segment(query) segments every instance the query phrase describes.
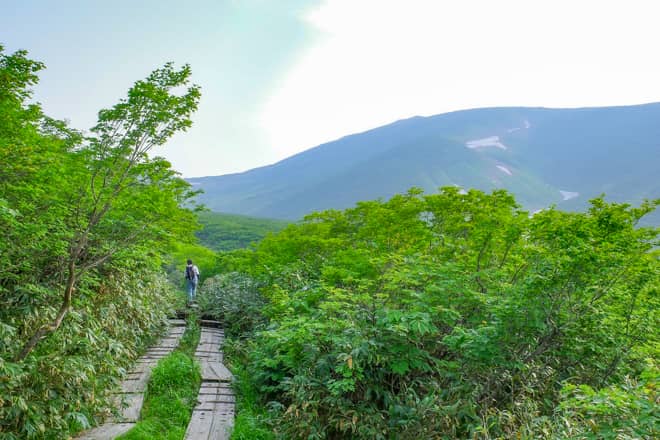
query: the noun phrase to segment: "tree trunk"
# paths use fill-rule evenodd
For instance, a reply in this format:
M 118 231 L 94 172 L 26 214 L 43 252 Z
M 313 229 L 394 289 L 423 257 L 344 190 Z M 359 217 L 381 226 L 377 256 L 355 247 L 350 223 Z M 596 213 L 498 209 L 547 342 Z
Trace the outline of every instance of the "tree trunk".
M 61 306 L 54 320 L 49 323 L 42 326 L 38 329 L 23 347 L 19 354 L 16 356 L 15 361 L 19 362 L 25 359 L 42 339 L 57 330 L 70 309 L 72 297 L 76 282 L 75 265 L 72 261 L 69 265 L 69 270 L 67 282 L 63 297 Z

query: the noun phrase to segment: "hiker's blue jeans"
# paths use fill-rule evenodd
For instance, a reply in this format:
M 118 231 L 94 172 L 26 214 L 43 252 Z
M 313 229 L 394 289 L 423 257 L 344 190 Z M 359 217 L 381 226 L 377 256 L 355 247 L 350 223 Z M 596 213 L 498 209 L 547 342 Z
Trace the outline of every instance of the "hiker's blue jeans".
M 187 280 L 188 286 L 188 300 L 192 302 L 195 298 L 197 283 L 195 280 Z

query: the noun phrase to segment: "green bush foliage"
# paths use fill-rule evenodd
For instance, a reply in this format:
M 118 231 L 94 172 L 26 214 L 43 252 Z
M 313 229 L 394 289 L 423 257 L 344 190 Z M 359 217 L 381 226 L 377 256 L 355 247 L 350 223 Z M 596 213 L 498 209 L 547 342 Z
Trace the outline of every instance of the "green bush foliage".
M 143 270 L 136 279 L 124 273 L 106 274 L 105 280 L 92 290 L 86 291 L 59 331 L 53 334 L 22 362 L 15 362 L 2 356 L 0 360 L 0 439 L 24 438 L 64 438 L 66 432 L 73 432 L 85 428 L 109 415 L 110 394 L 138 355 L 164 327 L 166 315 L 170 313 L 171 289 L 165 278 Z M 11 353 L 21 340 L 17 338 L 18 318 L 8 310 L 3 308 L 0 330 L 1 353 Z M 39 316 L 34 312 L 33 320 Z
M 270 410 L 277 434 L 285 438 L 361 438 L 365 439 L 474 438 L 562 438 L 567 422 L 575 434 L 588 424 L 619 426 L 606 417 L 592 417 L 587 399 L 598 403 L 602 392 L 623 411 L 640 415 L 638 438 L 652 438 L 658 413 L 634 407 L 650 400 L 624 383 L 639 383 L 645 359 L 658 353 L 658 291 L 660 272 L 657 256 L 658 228 L 637 228 L 638 221 L 659 203 L 649 202 L 637 208 L 595 199 L 586 213 L 568 213 L 550 209 L 529 216 L 506 191 L 463 193 L 449 187 L 429 196 L 415 190 L 388 200 L 363 202 L 345 211 L 328 211 L 308 216 L 302 224 L 289 226 L 277 235 L 267 237 L 253 250 L 235 252 L 220 259 L 223 270 L 242 273 L 228 275 L 214 287 L 216 307 L 222 314 L 252 288 L 234 280 L 250 279 L 250 286 L 259 285 L 265 302 L 262 308 L 243 306 L 231 316 L 243 315 L 241 322 L 256 325 L 256 336 L 236 351 L 245 353 L 245 367 L 254 390 Z M 236 330 L 248 333 L 254 330 L 241 325 Z M 643 386 L 652 390 L 654 382 L 648 379 Z M 615 398 L 623 392 L 631 398 Z
M 562 391 L 562 401 L 559 409 L 558 438 L 577 439 L 611 439 L 628 440 L 644 438 L 649 439 L 660 438 L 660 397 L 657 388 L 660 371 L 657 366 L 650 366 L 637 378 L 626 377 L 621 383 L 596 390 L 588 385 L 566 385 Z
M 38 104 L 31 103 L 31 88 L 38 80 L 37 74 L 45 66 L 29 58 L 24 50 L 6 55 L 0 45 L 0 409 L 0 439 L 29 438 L 60 439 L 107 416 L 108 391 L 125 372 L 126 367 L 162 328 L 174 296 L 162 273 L 161 261 L 173 242 L 184 240 L 193 241 L 196 222 L 193 212 L 185 208 L 194 193 L 163 158 L 149 156 L 148 152 L 191 124 L 190 116 L 199 102 L 199 88 L 188 84 L 190 73 L 188 65 L 178 70 L 168 63 L 131 87 L 126 97 L 112 108 L 99 111 L 98 122 L 85 136 L 44 114 Z
M 198 300 L 201 310 L 214 316 L 221 321 L 228 336 L 237 337 L 248 335 L 254 330 L 265 323 L 265 319 L 260 312 L 265 304 L 265 298 L 260 293 L 258 284 L 249 276 L 235 272 L 215 276 L 205 281 L 200 291 Z

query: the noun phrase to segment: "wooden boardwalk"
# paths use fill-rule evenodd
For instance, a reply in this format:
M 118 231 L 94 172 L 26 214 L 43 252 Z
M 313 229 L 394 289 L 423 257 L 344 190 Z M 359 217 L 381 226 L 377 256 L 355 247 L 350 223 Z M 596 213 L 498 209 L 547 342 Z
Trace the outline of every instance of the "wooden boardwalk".
M 199 343 L 195 355 L 200 362 L 202 374 L 202 382 L 198 397 L 198 403 L 195 408 L 185 436 L 185 440 L 229 440 L 234 421 L 234 414 L 235 398 L 231 387 L 232 375 L 223 363 L 223 355 L 221 348 L 224 338 L 224 333 L 222 329 L 217 328 L 218 323 L 213 321 L 202 321 L 202 329 Z
M 158 361 L 169 354 L 177 347 L 185 329 L 186 321 L 175 319 L 169 320 L 170 328 L 168 334 L 136 361 L 134 368 L 130 371 L 125 380 L 121 383 L 120 390 L 117 394 L 117 405 L 122 407 L 120 415 L 112 420 L 91 430 L 84 432 L 76 438 L 82 440 L 110 440 L 130 430 L 138 420 L 144 399 L 144 393 L 151 374 L 151 370 L 155 367 Z

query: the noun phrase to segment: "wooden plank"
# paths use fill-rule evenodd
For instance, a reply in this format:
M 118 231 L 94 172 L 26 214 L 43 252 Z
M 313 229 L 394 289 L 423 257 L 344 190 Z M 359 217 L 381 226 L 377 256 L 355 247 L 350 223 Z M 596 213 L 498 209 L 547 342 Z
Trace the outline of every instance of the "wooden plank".
M 216 418 L 224 421 L 233 420 L 235 406 L 234 403 L 216 403 L 214 414 Z
M 136 363 L 134 367 L 127 375 L 126 379 L 120 383 L 119 391 L 116 395 L 116 405 L 121 407 L 120 414 L 116 419 L 91 430 L 81 433 L 77 438 L 81 440 L 111 440 L 131 429 L 139 418 L 144 399 L 144 392 L 152 371 L 158 361 L 173 351 L 178 344 L 185 330 L 185 320 L 170 320 L 171 326 L 167 335 L 160 340 L 157 345 L 150 348 Z
M 208 356 L 210 357 L 204 356 L 196 356 L 200 363 L 200 364 L 205 363 L 222 363 L 223 359 L 222 356 Z
M 235 404 L 235 396 L 231 395 L 200 395 L 198 398 L 198 406 L 202 407 L 206 407 L 211 406 L 212 409 L 215 409 L 217 405 L 215 404 Z
M 232 392 L 231 394 L 226 392 L 224 393 L 219 392 L 219 389 L 218 392 L 212 393 L 200 393 L 197 399 L 199 403 L 205 402 L 222 403 L 235 403 L 235 397 Z
M 202 380 L 207 380 L 230 381 L 233 379 L 233 376 L 229 370 L 222 363 L 218 362 L 202 362 Z
M 139 420 L 140 413 L 144 400 L 144 393 L 137 393 L 135 394 L 124 394 L 124 402 L 123 404 L 127 406 L 122 410 L 121 415 L 121 421 L 133 423 Z
M 146 388 L 150 374 L 145 374 L 141 376 L 136 380 L 126 380 L 121 383 L 121 391 L 124 393 L 132 393 L 145 392 Z
M 84 433 L 81 437 L 78 437 L 78 439 L 83 440 L 109 440 L 119 436 L 131 429 L 136 423 L 108 423 L 100 426 Z
M 199 347 L 199 350 L 196 350 L 196 353 L 199 353 L 201 357 L 208 356 L 220 356 L 221 352 L 218 348 L 218 344 L 214 344 L 212 345 L 204 345 Z
M 201 364 L 202 380 L 198 396 L 198 400 L 185 436 L 185 440 L 209 440 L 213 439 L 228 440 L 232 431 L 234 420 L 235 397 L 230 385 L 233 375 L 222 363 L 223 357 L 221 347 L 224 342 L 224 334 L 218 331 L 212 331 L 207 328 L 203 328 L 195 355 Z
M 209 345 L 213 346 L 216 351 L 220 348 L 221 342 L 224 340 L 218 337 L 207 337 L 199 342 L 200 345 Z
M 200 389 L 199 396 L 224 396 L 233 395 L 233 390 L 230 388 L 224 388 L 218 387 L 216 388 L 208 388 Z
M 219 355 L 223 354 L 219 351 L 215 350 L 203 350 L 197 349 L 195 353 L 195 354 L 199 354 L 201 356 L 208 354 L 214 354 Z
M 213 411 L 194 411 L 189 424 L 184 438 L 187 440 L 209 440 L 209 435 L 213 421 Z
M 178 338 L 176 339 L 169 339 L 165 341 L 161 342 L 160 347 L 164 347 L 168 348 L 173 349 L 177 347 L 179 343 L 179 339 Z
M 203 341 L 198 344 L 197 350 L 199 350 L 203 352 L 219 352 L 221 346 L 220 342 L 216 341 Z
M 208 342 L 200 342 L 196 351 L 207 352 L 219 352 L 219 345 L 218 343 Z

